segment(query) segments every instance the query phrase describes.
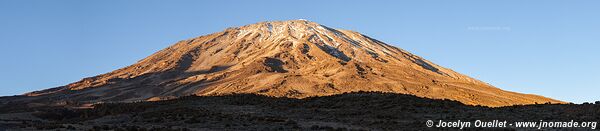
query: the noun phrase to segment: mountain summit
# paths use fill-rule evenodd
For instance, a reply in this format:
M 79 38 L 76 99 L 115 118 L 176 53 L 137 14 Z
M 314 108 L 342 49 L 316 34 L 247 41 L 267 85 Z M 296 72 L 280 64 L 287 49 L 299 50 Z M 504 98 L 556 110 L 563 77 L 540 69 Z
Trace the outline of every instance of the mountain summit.
M 63 86 L 29 93 L 18 99 L 39 102 L 63 103 L 68 102 L 92 103 L 97 102 L 121 102 L 145 100 L 149 101 L 169 99 L 189 95 L 220 95 L 242 93 L 253 93 L 279 97 L 303 98 L 313 96 L 322 96 L 359 91 L 376 91 L 409 94 L 428 98 L 457 100 L 466 104 L 493 106 L 502 106 L 520 104 L 547 103 L 546 102 L 558 103 L 559 101 L 539 96 L 505 91 L 438 65 L 406 51 L 353 31 L 335 29 L 305 20 L 292 20 L 286 21 L 262 22 L 235 28 L 229 28 L 224 31 L 181 41 L 146 58 L 130 66 Z

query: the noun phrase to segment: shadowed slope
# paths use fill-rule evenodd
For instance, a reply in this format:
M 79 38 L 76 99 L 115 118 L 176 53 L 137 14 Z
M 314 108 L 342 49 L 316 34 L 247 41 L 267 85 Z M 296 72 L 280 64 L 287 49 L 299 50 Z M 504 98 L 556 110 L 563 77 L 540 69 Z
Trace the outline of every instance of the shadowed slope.
M 20 110 L 10 107 L 0 107 L 0 124 L 12 129 L 36 129 L 107 130 L 115 129 L 136 130 L 144 129 L 169 130 L 335 130 L 442 130 L 459 128 L 430 128 L 424 123 L 428 120 L 441 120 L 450 121 L 454 120 L 469 121 L 481 120 L 485 121 L 498 120 L 511 122 L 522 121 L 599 121 L 599 117 L 600 105 L 552 105 L 548 104 L 540 105 L 515 106 L 496 108 L 465 105 L 457 101 L 447 100 L 436 100 L 407 95 L 389 93 L 357 92 L 320 97 L 312 97 L 301 99 L 274 97 L 252 94 L 240 94 L 221 96 L 189 96 L 171 100 L 152 102 L 126 103 L 110 103 L 94 105 L 92 109 L 77 109 L 61 107 L 50 107 L 30 108 L 26 110 Z M 476 130 L 516 130 L 512 127 L 505 128 L 482 128 Z M 558 128 L 571 130 L 576 129 L 586 130 L 591 127 L 585 128 Z M 537 128 L 515 128 L 519 130 L 532 130 Z

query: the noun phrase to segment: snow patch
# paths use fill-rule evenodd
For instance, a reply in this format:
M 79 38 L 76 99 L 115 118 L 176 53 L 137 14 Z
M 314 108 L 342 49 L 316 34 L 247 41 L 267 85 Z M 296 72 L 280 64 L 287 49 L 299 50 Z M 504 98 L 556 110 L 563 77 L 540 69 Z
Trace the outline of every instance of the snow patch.
M 237 35 L 238 38 L 243 37 L 247 35 L 253 31 L 251 30 L 240 30 L 238 34 Z
M 266 24 L 269 32 L 272 32 L 273 27 L 271 23 L 268 23 Z

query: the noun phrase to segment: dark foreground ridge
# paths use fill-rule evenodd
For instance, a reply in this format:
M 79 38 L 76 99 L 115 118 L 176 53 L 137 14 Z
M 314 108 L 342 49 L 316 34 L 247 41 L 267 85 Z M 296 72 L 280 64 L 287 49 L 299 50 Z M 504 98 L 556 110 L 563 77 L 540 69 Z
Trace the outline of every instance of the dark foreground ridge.
M 10 105 L 0 105 L 0 130 L 7 129 L 28 129 L 39 130 L 43 129 L 80 130 L 427 130 L 440 128 L 430 128 L 425 125 L 427 120 L 459 120 L 464 121 L 487 120 L 528 121 L 572 121 L 600 121 L 600 105 L 588 104 L 584 105 L 564 104 L 523 105 L 506 107 L 494 108 L 479 106 L 468 106 L 456 101 L 428 99 L 409 95 L 387 93 L 357 92 L 330 96 L 301 99 L 271 97 L 252 94 L 242 94 L 222 96 L 190 96 L 171 100 L 152 102 L 122 103 L 112 103 L 98 104 L 88 109 L 81 109 L 70 107 L 43 107 L 19 109 Z M 510 130 L 515 128 L 495 128 L 503 130 Z

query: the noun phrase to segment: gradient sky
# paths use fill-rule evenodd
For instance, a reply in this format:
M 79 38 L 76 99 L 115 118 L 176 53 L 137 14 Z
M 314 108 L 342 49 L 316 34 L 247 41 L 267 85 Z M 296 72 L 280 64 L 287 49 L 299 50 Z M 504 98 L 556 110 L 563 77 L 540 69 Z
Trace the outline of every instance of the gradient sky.
M 459 0 L 371 1 L 326 0 L 279 1 L 229 0 L 201 1 L 169 0 L 86 0 L 0 0 L 0 96 L 21 94 L 26 92 L 64 85 L 88 77 L 108 72 L 131 64 L 180 40 L 186 39 L 224 30 L 225 28 L 245 25 L 263 21 L 305 19 L 335 28 L 354 30 L 421 56 L 435 63 L 489 83 L 503 89 L 517 92 L 537 94 L 561 100 L 577 103 L 600 100 L 600 57 L 600 1 L 533 0 L 463 1 Z

